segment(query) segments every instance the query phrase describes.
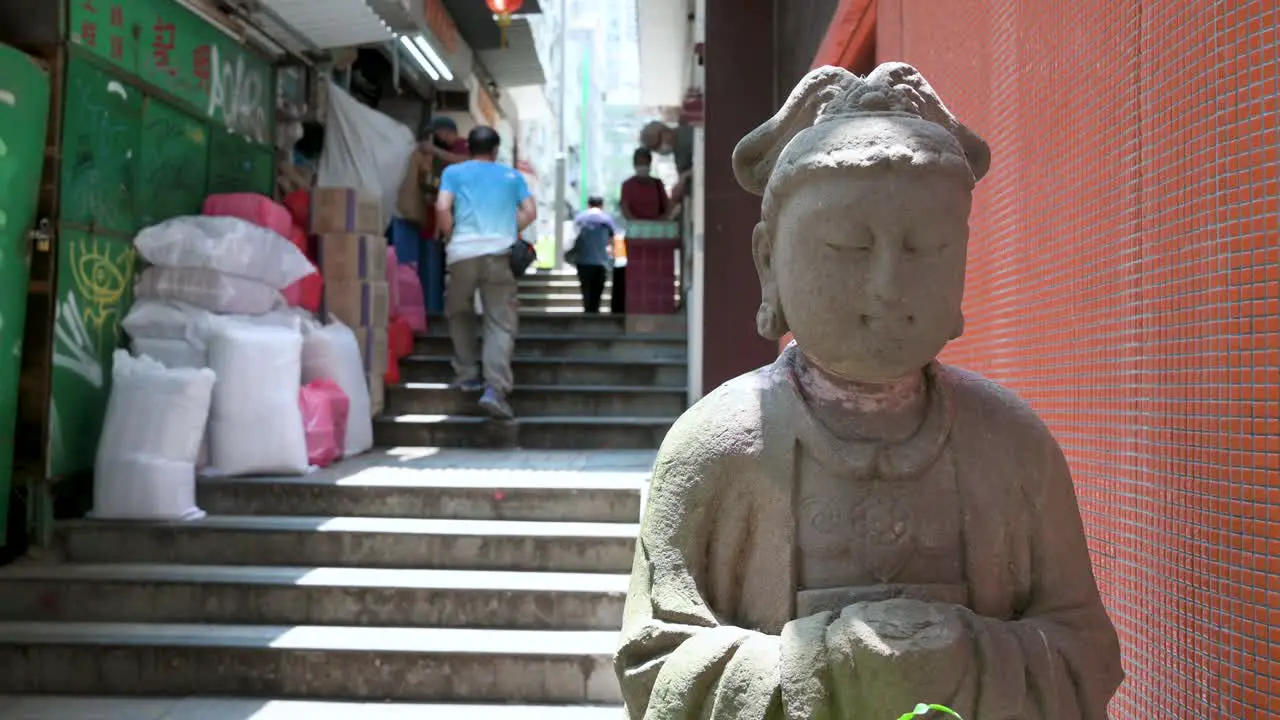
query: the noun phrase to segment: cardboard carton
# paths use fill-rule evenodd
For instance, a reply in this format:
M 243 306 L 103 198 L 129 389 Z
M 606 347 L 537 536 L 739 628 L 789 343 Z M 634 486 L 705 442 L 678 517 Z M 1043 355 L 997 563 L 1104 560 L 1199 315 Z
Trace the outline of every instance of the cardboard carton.
M 324 316 L 334 316 L 353 330 L 370 327 L 381 328 L 385 331 L 389 318 L 389 288 L 386 282 L 356 280 L 332 282 L 326 279 L 324 290 Z
M 310 206 L 310 226 L 310 234 L 351 233 L 382 234 L 386 229 L 380 199 L 351 188 L 331 187 L 313 189 Z
M 365 369 L 367 374 L 385 373 L 388 365 L 388 333 L 385 325 L 378 327 L 359 327 L 355 331 Z
M 376 417 L 381 414 L 385 408 L 385 390 L 384 373 L 381 371 L 367 375 L 369 386 L 372 416 Z
M 382 236 L 348 233 L 329 233 L 316 236 L 316 256 L 324 282 L 371 281 L 386 281 L 387 241 Z

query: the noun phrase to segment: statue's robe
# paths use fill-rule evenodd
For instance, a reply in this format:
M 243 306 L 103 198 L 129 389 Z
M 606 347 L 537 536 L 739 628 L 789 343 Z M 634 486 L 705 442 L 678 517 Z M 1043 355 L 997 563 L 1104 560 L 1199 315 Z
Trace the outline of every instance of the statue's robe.
M 816 609 L 812 589 L 803 587 L 797 501 L 805 457 L 831 452 L 831 445 L 801 399 L 793 373 L 794 345 L 773 364 L 724 384 L 685 413 L 669 433 L 658 456 L 636 554 L 616 667 L 631 720 L 810 718 L 891 720 L 920 702 L 945 702 L 970 720 L 1107 720 L 1107 704 L 1123 679 L 1117 636 L 1100 600 L 1068 467 L 1055 439 L 1028 406 L 1007 389 L 966 371 L 936 364 L 930 368 L 932 402 L 922 429 L 932 428 L 936 449 L 905 447 L 896 460 L 878 452 L 843 458 L 846 465 L 926 461 L 952 476 L 955 493 L 945 498 L 958 516 L 955 549 L 958 584 L 947 600 L 924 596 L 967 632 L 966 650 L 953 679 L 939 678 L 937 668 L 920 670 L 929 674 L 880 687 L 858 687 L 857 668 L 833 668 L 841 656 L 840 609 Z M 945 686 L 948 697 L 907 697 Z

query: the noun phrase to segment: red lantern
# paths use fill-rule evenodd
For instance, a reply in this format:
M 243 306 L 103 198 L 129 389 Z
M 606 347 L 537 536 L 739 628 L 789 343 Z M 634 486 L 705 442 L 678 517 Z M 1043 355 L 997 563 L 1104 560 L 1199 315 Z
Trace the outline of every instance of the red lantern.
M 496 23 L 500 30 L 502 47 L 507 47 L 506 33 L 512 22 L 512 15 L 520 11 L 523 5 L 523 0 L 485 0 L 488 8 L 495 16 Z

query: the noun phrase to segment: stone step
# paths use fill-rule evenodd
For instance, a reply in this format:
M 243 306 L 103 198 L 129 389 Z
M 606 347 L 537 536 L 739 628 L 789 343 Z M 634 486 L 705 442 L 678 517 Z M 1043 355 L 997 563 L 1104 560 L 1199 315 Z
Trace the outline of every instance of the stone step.
M 542 278 L 559 279 L 577 279 L 577 273 L 576 268 L 570 267 L 562 267 L 553 269 L 543 269 L 531 270 L 522 276 L 521 280 L 526 280 Z
M 519 305 L 524 309 L 531 309 L 552 307 L 559 308 L 582 308 L 582 297 L 580 293 L 574 292 L 553 292 L 549 293 L 539 292 L 526 292 L 522 290 L 518 295 Z M 611 298 L 610 292 L 607 288 L 602 295 L 602 305 L 607 306 Z
M 153 564 L 25 565 L 0 569 L 0 621 L 140 622 L 445 627 L 544 629 L 615 630 L 620 626 L 629 577 L 624 574 L 560 573 L 312 567 L 271 567 Z
M 318 516 L 543 521 L 610 522 L 635 523 L 640 515 L 640 492 L 647 482 L 648 472 L 601 472 L 583 473 L 467 468 L 430 469 L 388 466 L 368 466 L 349 474 L 324 470 L 298 477 L 262 478 L 202 478 L 198 485 L 198 506 L 214 515 Z
M 624 715 L 622 706 L 558 705 L 500 705 L 316 701 L 275 699 L 201 698 L 131 698 L 52 696 L 0 696 L 0 718 L 7 720 L 347 720 L 352 717 L 368 720 L 536 720 L 618 720 Z
M 332 626 L 0 622 L 0 693 L 74 694 L 255 696 L 434 702 L 492 702 L 496 697 L 514 703 L 620 703 L 621 697 L 610 659 L 617 645 L 617 632 Z
M 580 280 L 576 273 L 572 275 L 562 276 L 529 276 L 523 277 L 517 282 L 520 292 L 532 293 L 552 291 L 558 292 L 579 293 L 581 289 Z M 606 274 L 605 292 L 612 286 L 612 274 Z
M 518 282 L 518 286 L 521 292 L 539 292 L 551 290 L 562 292 L 580 292 L 580 279 L 575 275 L 565 276 L 551 276 L 539 275 L 522 277 Z
M 637 386 L 587 386 L 524 385 L 515 387 L 509 399 L 518 417 L 565 416 L 611 417 L 676 417 L 686 409 L 687 394 L 683 388 L 660 388 Z M 481 413 L 477 404 L 478 394 L 452 390 L 447 383 L 407 383 L 388 388 L 386 412 L 390 414 L 477 415 Z
M 618 573 L 630 572 L 638 523 L 587 523 L 343 517 L 213 516 L 189 522 L 111 522 L 83 520 L 61 523 L 57 529 L 71 563 L 147 563 L 437 569 L 465 569 Z
M 519 317 L 519 331 L 522 336 L 537 334 L 550 335 L 565 335 L 645 337 L 654 334 L 680 334 L 683 338 L 686 327 L 683 314 L 658 316 L 646 315 L 630 316 L 605 312 L 590 315 L 571 309 L 567 312 L 543 310 L 524 310 Z M 434 314 L 428 317 L 427 330 L 422 336 L 448 337 L 448 323 L 444 315 Z M 656 320 L 661 320 L 662 331 L 647 330 L 646 326 Z
M 513 372 L 516 382 L 523 385 L 596 386 L 640 386 L 684 389 L 687 383 L 687 365 L 684 360 L 662 359 L 658 358 L 632 361 L 601 358 L 585 359 L 520 357 L 517 343 L 517 355 L 513 360 Z M 410 383 L 446 383 L 452 381 L 454 374 L 450 355 L 412 355 L 401 360 L 400 368 L 403 381 Z
M 526 310 L 519 313 L 519 331 L 523 334 L 560 334 L 601 336 L 609 337 L 626 335 L 626 316 L 606 313 L 589 315 L 581 312 L 548 312 L 544 310 Z M 448 324 L 446 316 L 442 314 L 430 314 L 427 318 L 427 331 L 419 336 L 440 337 L 448 337 Z M 483 316 L 476 315 L 478 328 Z
M 515 353 L 521 357 L 636 360 L 651 359 L 685 360 L 687 356 L 687 339 L 682 336 L 668 336 L 662 335 L 604 338 L 585 335 L 519 333 L 515 343 Z M 415 354 L 447 356 L 453 353 L 452 341 L 449 337 L 428 336 L 416 338 L 415 345 Z
M 571 306 L 525 307 L 520 309 L 520 314 L 522 317 L 526 315 L 577 315 L 584 314 L 583 309 L 580 304 Z M 608 303 L 602 303 L 601 310 L 601 314 L 609 314 Z
M 533 449 L 657 449 L 676 417 L 527 417 L 508 422 L 498 422 L 475 416 L 402 414 L 381 416 L 375 420 L 374 431 L 375 443 L 382 447 L 525 448 Z

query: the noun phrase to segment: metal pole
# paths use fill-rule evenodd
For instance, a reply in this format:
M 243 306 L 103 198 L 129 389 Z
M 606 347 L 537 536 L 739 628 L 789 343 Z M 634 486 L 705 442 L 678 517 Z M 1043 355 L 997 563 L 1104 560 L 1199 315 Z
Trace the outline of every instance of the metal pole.
M 706 321 L 704 314 L 705 242 L 705 189 L 706 183 L 705 160 L 705 114 L 704 125 L 695 130 L 695 151 L 694 158 L 692 225 L 691 262 L 685 265 L 690 269 L 686 305 L 688 336 L 687 399 L 690 406 L 703 396 L 704 336 Z M 693 31 L 693 44 L 706 42 L 707 0 L 696 0 L 695 21 Z M 705 65 L 699 65 L 695 63 L 693 67 L 694 84 L 705 91 Z
M 567 175 L 566 132 L 567 54 L 568 27 L 567 20 L 567 0 L 559 0 L 558 37 L 559 48 L 558 61 L 556 70 L 558 79 L 557 106 L 557 119 L 558 123 L 555 174 L 556 179 L 554 215 L 555 220 L 554 267 L 559 268 L 562 262 L 562 249 L 564 245 L 564 229 L 566 221 L 566 187 Z

